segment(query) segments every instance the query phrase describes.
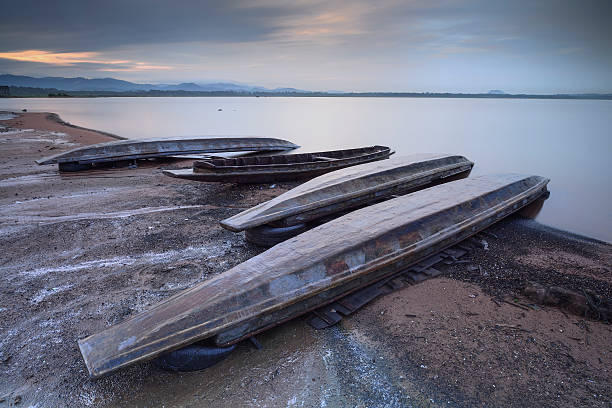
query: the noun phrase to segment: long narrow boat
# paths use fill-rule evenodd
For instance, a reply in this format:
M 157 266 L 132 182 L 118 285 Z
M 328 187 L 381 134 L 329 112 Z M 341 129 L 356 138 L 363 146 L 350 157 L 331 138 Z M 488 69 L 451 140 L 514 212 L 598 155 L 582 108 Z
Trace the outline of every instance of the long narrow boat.
M 39 165 L 58 163 L 61 170 L 67 171 L 74 170 L 80 170 L 97 163 L 171 156 L 207 153 L 251 151 L 286 151 L 300 147 L 283 139 L 248 137 L 205 137 L 190 138 L 145 139 L 141 140 L 121 140 L 85 146 L 51 156 L 36 160 Z
M 204 339 L 210 338 L 218 346 L 230 345 L 259 332 L 312 310 L 404 269 L 472 235 L 535 201 L 547 192 L 548 179 L 539 176 L 497 175 L 464 179 L 432 187 L 358 210 L 292 238 L 219 275 L 198 284 L 120 323 L 79 341 L 79 346 L 90 375 L 96 377 L 137 362 L 146 360 Z
M 392 153 L 389 147 L 383 146 L 371 146 L 362 148 L 295 154 L 267 156 L 259 156 L 223 159 L 223 158 L 195 161 L 192 169 L 168 170 L 163 172 L 168 176 L 198 181 L 213 182 L 254 183 L 261 183 L 297 180 L 316 177 L 329 172 L 348 167 L 388 158 Z
M 315 226 L 320 223 L 337 217 L 348 211 L 444 182 L 467 177 L 473 166 L 473 162 L 460 155 L 432 154 L 415 154 L 351 167 L 320 176 L 304 183 L 277 197 L 222 221 L 221 225 L 225 228 L 237 232 L 246 230 L 246 239 L 261 246 L 271 246 Z

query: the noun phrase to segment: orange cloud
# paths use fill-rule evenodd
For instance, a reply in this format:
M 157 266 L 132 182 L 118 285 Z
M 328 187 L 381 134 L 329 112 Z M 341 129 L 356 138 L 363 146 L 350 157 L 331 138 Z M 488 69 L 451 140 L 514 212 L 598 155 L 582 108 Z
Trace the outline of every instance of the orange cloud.
M 126 60 L 105 60 L 101 58 L 97 58 L 100 54 L 96 52 L 69 52 L 57 53 L 41 50 L 23 50 L 25 51 L 11 52 L 0 52 L 0 58 L 20 61 L 37 62 L 55 65 L 72 65 L 78 63 L 91 63 L 114 64 L 122 64 L 129 63 L 132 61 Z
M 0 52 L 0 58 L 19 61 L 43 63 L 52 65 L 69 66 L 80 63 L 85 63 L 109 65 L 109 67 L 98 69 L 102 71 L 133 71 L 163 69 L 170 69 L 172 67 L 149 64 L 142 62 L 136 62 L 129 60 L 119 60 L 105 59 L 97 52 L 53 52 L 41 50 L 25 50 L 14 52 Z M 116 65 L 119 67 L 112 67 Z
M 280 30 L 273 35 L 277 40 L 294 42 L 297 41 L 309 41 L 314 42 L 318 45 L 329 45 L 341 42 L 348 37 L 352 37 L 368 35 L 371 31 L 368 18 L 370 14 L 377 7 L 366 4 L 357 4 L 352 4 L 350 8 L 339 10 L 334 9 L 321 11 L 317 13 L 304 15 L 299 15 L 293 18 L 285 18 L 279 26 Z
M 113 66 L 97 69 L 100 71 L 123 72 L 134 72 L 150 70 L 169 70 L 174 68 L 170 66 L 157 65 L 153 65 L 141 62 L 135 62 L 132 66 L 122 67 L 113 67 Z

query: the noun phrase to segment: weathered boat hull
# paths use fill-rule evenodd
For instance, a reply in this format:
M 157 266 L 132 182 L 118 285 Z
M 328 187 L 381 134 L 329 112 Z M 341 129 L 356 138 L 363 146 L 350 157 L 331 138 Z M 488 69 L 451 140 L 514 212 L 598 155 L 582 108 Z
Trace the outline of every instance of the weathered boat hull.
M 460 180 L 410 194 L 361 209 L 292 238 L 220 275 L 199 284 L 119 324 L 78 342 L 90 375 L 96 377 L 130 364 L 148 359 L 206 338 L 213 338 L 216 345 L 228 345 L 327 303 L 394 273 L 466 238 L 491 224 L 531 203 L 546 192 L 547 179 L 536 176 L 500 175 Z
M 97 144 L 82 147 L 40 159 L 35 161 L 40 165 L 57 163 L 62 164 L 68 163 L 73 164 L 88 164 L 117 161 L 205 153 L 252 151 L 284 151 L 294 149 L 298 146 L 286 140 L 270 138 L 241 137 L 205 138 L 200 137 L 196 138 L 149 139 L 139 140 L 123 140 Z
M 163 174 L 173 177 L 205 182 L 250 183 L 267 183 L 308 179 L 341 169 L 365 163 L 386 159 L 393 153 L 387 146 L 373 146 L 366 148 L 352 149 L 324 152 L 284 155 L 251 157 L 244 159 L 221 159 L 216 161 L 224 164 L 215 165 L 214 160 L 195 162 L 192 169 L 165 170 Z M 322 160 L 316 160 L 317 155 L 327 158 Z M 303 155 L 305 161 L 299 161 Z
M 222 221 L 221 225 L 225 228 L 237 232 L 266 225 L 283 228 L 306 223 L 391 198 L 396 195 L 402 195 L 439 183 L 467 176 L 474 164 L 463 156 L 439 154 L 416 154 L 414 155 L 395 157 L 388 160 L 360 165 L 334 172 L 309 181 L 267 202 L 258 205 Z

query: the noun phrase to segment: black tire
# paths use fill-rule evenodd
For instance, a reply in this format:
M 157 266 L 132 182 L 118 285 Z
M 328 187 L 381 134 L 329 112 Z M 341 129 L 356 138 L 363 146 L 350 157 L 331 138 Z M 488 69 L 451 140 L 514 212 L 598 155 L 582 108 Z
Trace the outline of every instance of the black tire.
M 299 234 L 311 228 L 306 224 L 299 224 L 294 226 L 284 227 L 273 227 L 266 225 L 261 226 L 245 230 L 245 236 L 246 240 L 257 245 L 265 247 L 270 247 L 275 245 Z
M 172 351 L 157 358 L 152 362 L 159 368 L 170 371 L 182 372 L 203 370 L 227 358 L 231 352 L 235 349 L 236 345 L 232 345 L 228 347 L 217 347 L 195 343 L 178 350 Z
M 59 163 L 58 166 L 60 172 L 73 172 L 80 171 L 89 170 L 93 167 L 92 166 L 91 164 L 83 164 L 76 162 L 65 162 L 63 163 Z

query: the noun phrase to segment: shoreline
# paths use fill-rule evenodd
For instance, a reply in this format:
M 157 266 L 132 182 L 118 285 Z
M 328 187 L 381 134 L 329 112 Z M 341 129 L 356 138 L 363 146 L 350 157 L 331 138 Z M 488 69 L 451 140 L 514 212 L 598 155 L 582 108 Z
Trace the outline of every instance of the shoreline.
M 18 129 L 27 129 L 46 130 L 66 133 L 70 136 L 72 141 L 79 144 L 86 145 L 118 140 L 127 140 L 129 138 L 98 130 L 87 128 L 72 124 L 61 119 L 58 114 L 50 112 L 29 112 L 7 111 L 0 111 L 0 114 L 3 113 L 15 115 L 16 118 L 0 121 L 0 125 L 3 126 Z
M 451 99 L 522 99 L 545 100 L 612 100 L 612 94 L 607 93 L 579 94 L 494 94 L 486 93 L 482 94 L 474 93 L 442 93 L 388 92 L 347 92 L 335 93 L 312 91 L 314 92 L 244 92 L 222 91 L 162 91 L 158 90 L 142 91 L 60 91 L 72 93 L 60 96 L 49 96 L 48 92 L 37 93 L 29 93 L 25 95 L 15 95 L 7 97 L 14 99 L 40 98 L 59 99 L 82 98 L 139 97 L 209 97 L 213 98 L 218 97 L 269 97 L 310 98 L 314 97 L 325 98 L 416 98 Z M 41 88 L 33 88 L 42 90 Z
M 94 129 L 87 128 L 75 125 L 65 121 L 63 121 L 59 115 L 55 113 L 49 113 L 47 117 L 50 121 L 53 121 L 61 125 L 81 130 L 89 131 L 101 134 L 101 135 L 110 137 L 114 139 L 121 140 L 127 140 L 129 138 L 116 135 L 111 133 L 98 130 Z
M 0 269 L 0 387 L 0 407 L 19 401 L 25 406 L 182 406 L 187 405 L 286 406 L 292 401 L 304 401 L 306 406 L 408 405 L 421 406 L 478 406 L 584 405 L 607 407 L 612 399 L 612 329 L 609 324 L 556 307 L 532 303 L 523 292 L 529 282 L 594 293 L 604 299 L 612 298 L 612 245 L 530 221 L 513 218 L 502 220 L 477 237 L 482 245 L 463 258 L 466 262 L 444 268 L 441 276 L 381 297 L 330 329 L 315 331 L 299 318 L 258 335 L 262 351 L 242 344 L 228 359 L 204 371 L 180 374 L 161 371 L 150 363 L 136 365 L 99 380 L 89 380 L 76 341 L 123 320 L 203 280 L 211 278 L 264 251 L 219 226 L 219 221 L 289 190 L 299 183 L 244 185 L 190 182 L 163 176 L 158 161 L 134 169 L 122 168 L 61 175 L 55 165 L 37 166 L 34 159 L 81 145 L 113 140 L 108 134 L 67 124 L 51 114 L 26 112 L 15 118 L 1 121 L 0 180 L 0 245 L 5 251 Z

